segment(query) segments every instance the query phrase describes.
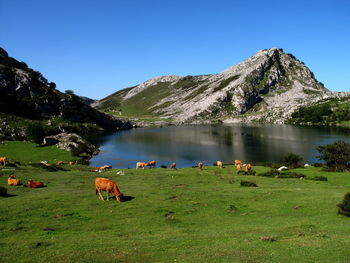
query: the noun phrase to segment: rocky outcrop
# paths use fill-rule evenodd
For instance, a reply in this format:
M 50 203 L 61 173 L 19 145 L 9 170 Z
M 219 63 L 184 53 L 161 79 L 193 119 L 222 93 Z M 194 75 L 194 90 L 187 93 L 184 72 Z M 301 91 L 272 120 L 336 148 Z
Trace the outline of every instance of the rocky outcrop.
M 284 53 L 282 49 L 272 48 L 257 52 L 254 56 L 218 74 L 180 77 L 176 76 L 165 76 L 149 80 L 137 86 L 120 91 L 92 104 L 97 108 L 122 111 L 125 105 L 136 105 L 138 110 L 144 105 L 143 111 L 152 113 L 167 118 L 172 119 L 176 122 L 205 122 L 215 120 L 220 120 L 226 122 L 249 121 L 280 123 L 284 123 L 297 108 L 314 103 L 324 99 L 343 95 L 330 92 L 322 84 L 316 80 L 313 73 L 300 61 L 296 59 L 293 55 Z
M 91 156 L 95 155 L 99 153 L 99 149 L 95 146 L 83 139 L 78 135 L 74 133 L 63 133 L 53 136 L 49 136 L 45 137 L 43 141 L 43 145 L 47 146 L 52 145 L 57 145 L 58 148 L 71 152 L 74 154 L 86 154 L 90 156 Z

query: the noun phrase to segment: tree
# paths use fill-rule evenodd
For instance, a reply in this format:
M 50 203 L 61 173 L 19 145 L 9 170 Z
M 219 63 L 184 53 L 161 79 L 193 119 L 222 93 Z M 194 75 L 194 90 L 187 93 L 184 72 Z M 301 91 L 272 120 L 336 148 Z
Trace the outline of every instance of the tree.
M 345 216 L 350 217 L 350 192 L 348 193 L 344 196 L 343 202 L 337 205 L 338 207 L 338 214 L 341 214 Z
M 296 168 L 301 166 L 301 162 L 303 159 L 304 158 L 299 155 L 295 154 L 291 152 L 284 156 L 284 161 L 285 165 L 291 167 Z
M 69 95 L 74 95 L 74 91 L 72 90 L 66 90 L 65 93 Z
M 321 153 L 320 154 L 317 158 L 325 161 L 330 170 L 337 171 L 346 171 L 348 170 L 348 166 L 350 162 L 350 144 L 344 141 L 340 140 L 339 140 L 332 144 L 322 145 L 318 146 L 317 150 Z

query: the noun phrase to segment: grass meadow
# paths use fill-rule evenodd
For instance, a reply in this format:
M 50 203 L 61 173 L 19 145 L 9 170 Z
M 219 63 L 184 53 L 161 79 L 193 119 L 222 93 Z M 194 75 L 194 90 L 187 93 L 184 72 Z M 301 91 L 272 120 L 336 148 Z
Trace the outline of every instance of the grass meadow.
M 321 175 L 327 177 L 329 181 L 320 181 L 293 179 L 280 179 L 257 176 L 237 175 L 232 165 L 221 169 L 214 167 L 205 167 L 201 172 L 198 168 L 166 169 L 124 169 L 124 175 L 116 175 L 119 170 L 113 169 L 100 174 L 90 171 L 92 167 L 79 165 L 65 165 L 60 169 L 50 171 L 41 166 L 32 165 L 12 152 L 12 159 L 21 158 L 21 164 L 16 167 L 0 167 L 0 186 L 8 188 L 8 197 L 0 197 L 0 262 L 197 262 L 350 262 L 350 218 L 338 215 L 336 206 L 350 190 L 350 174 L 325 172 L 316 167 L 300 168 L 294 171 L 312 177 Z M 117 203 L 114 197 L 102 202 L 95 193 L 94 180 L 97 176 L 115 180 L 128 201 Z M 21 186 L 7 186 L 7 175 L 14 172 L 24 184 L 30 179 L 43 181 L 47 188 L 31 189 Z M 254 181 L 259 187 L 240 187 L 240 180 Z M 45 160 L 57 159 L 59 154 L 53 147 Z M 269 171 L 269 167 L 252 167 L 258 173 Z M 9 155 L 5 145 L 0 151 L 1 156 Z M 42 156 L 36 157 L 32 153 L 31 162 L 40 161 Z M 68 159 L 74 157 L 62 156 Z

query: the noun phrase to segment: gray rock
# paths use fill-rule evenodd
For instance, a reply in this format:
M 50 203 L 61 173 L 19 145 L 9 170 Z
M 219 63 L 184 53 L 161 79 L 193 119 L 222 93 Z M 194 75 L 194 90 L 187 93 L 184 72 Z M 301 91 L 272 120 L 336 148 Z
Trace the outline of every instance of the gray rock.
M 97 147 L 83 139 L 82 137 L 74 133 L 63 133 L 53 136 L 48 136 L 44 138 L 44 145 L 51 145 L 55 144 L 58 148 L 77 154 L 82 154 L 84 153 L 90 156 L 91 156 L 95 155 L 99 153 L 99 149 Z

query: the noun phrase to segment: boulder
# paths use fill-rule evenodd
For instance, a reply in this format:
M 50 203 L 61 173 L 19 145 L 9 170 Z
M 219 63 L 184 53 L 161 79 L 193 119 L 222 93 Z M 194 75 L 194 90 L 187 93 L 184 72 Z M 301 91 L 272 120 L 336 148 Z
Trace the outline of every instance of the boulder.
M 99 153 L 99 149 L 97 147 L 83 139 L 82 137 L 77 134 L 73 133 L 60 133 L 60 134 L 52 136 L 48 136 L 44 138 L 44 145 L 57 145 L 58 148 L 71 152 L 76 155 L 82 154 L 84 153 L 90 156 L 91 156 L 95 155 Z

